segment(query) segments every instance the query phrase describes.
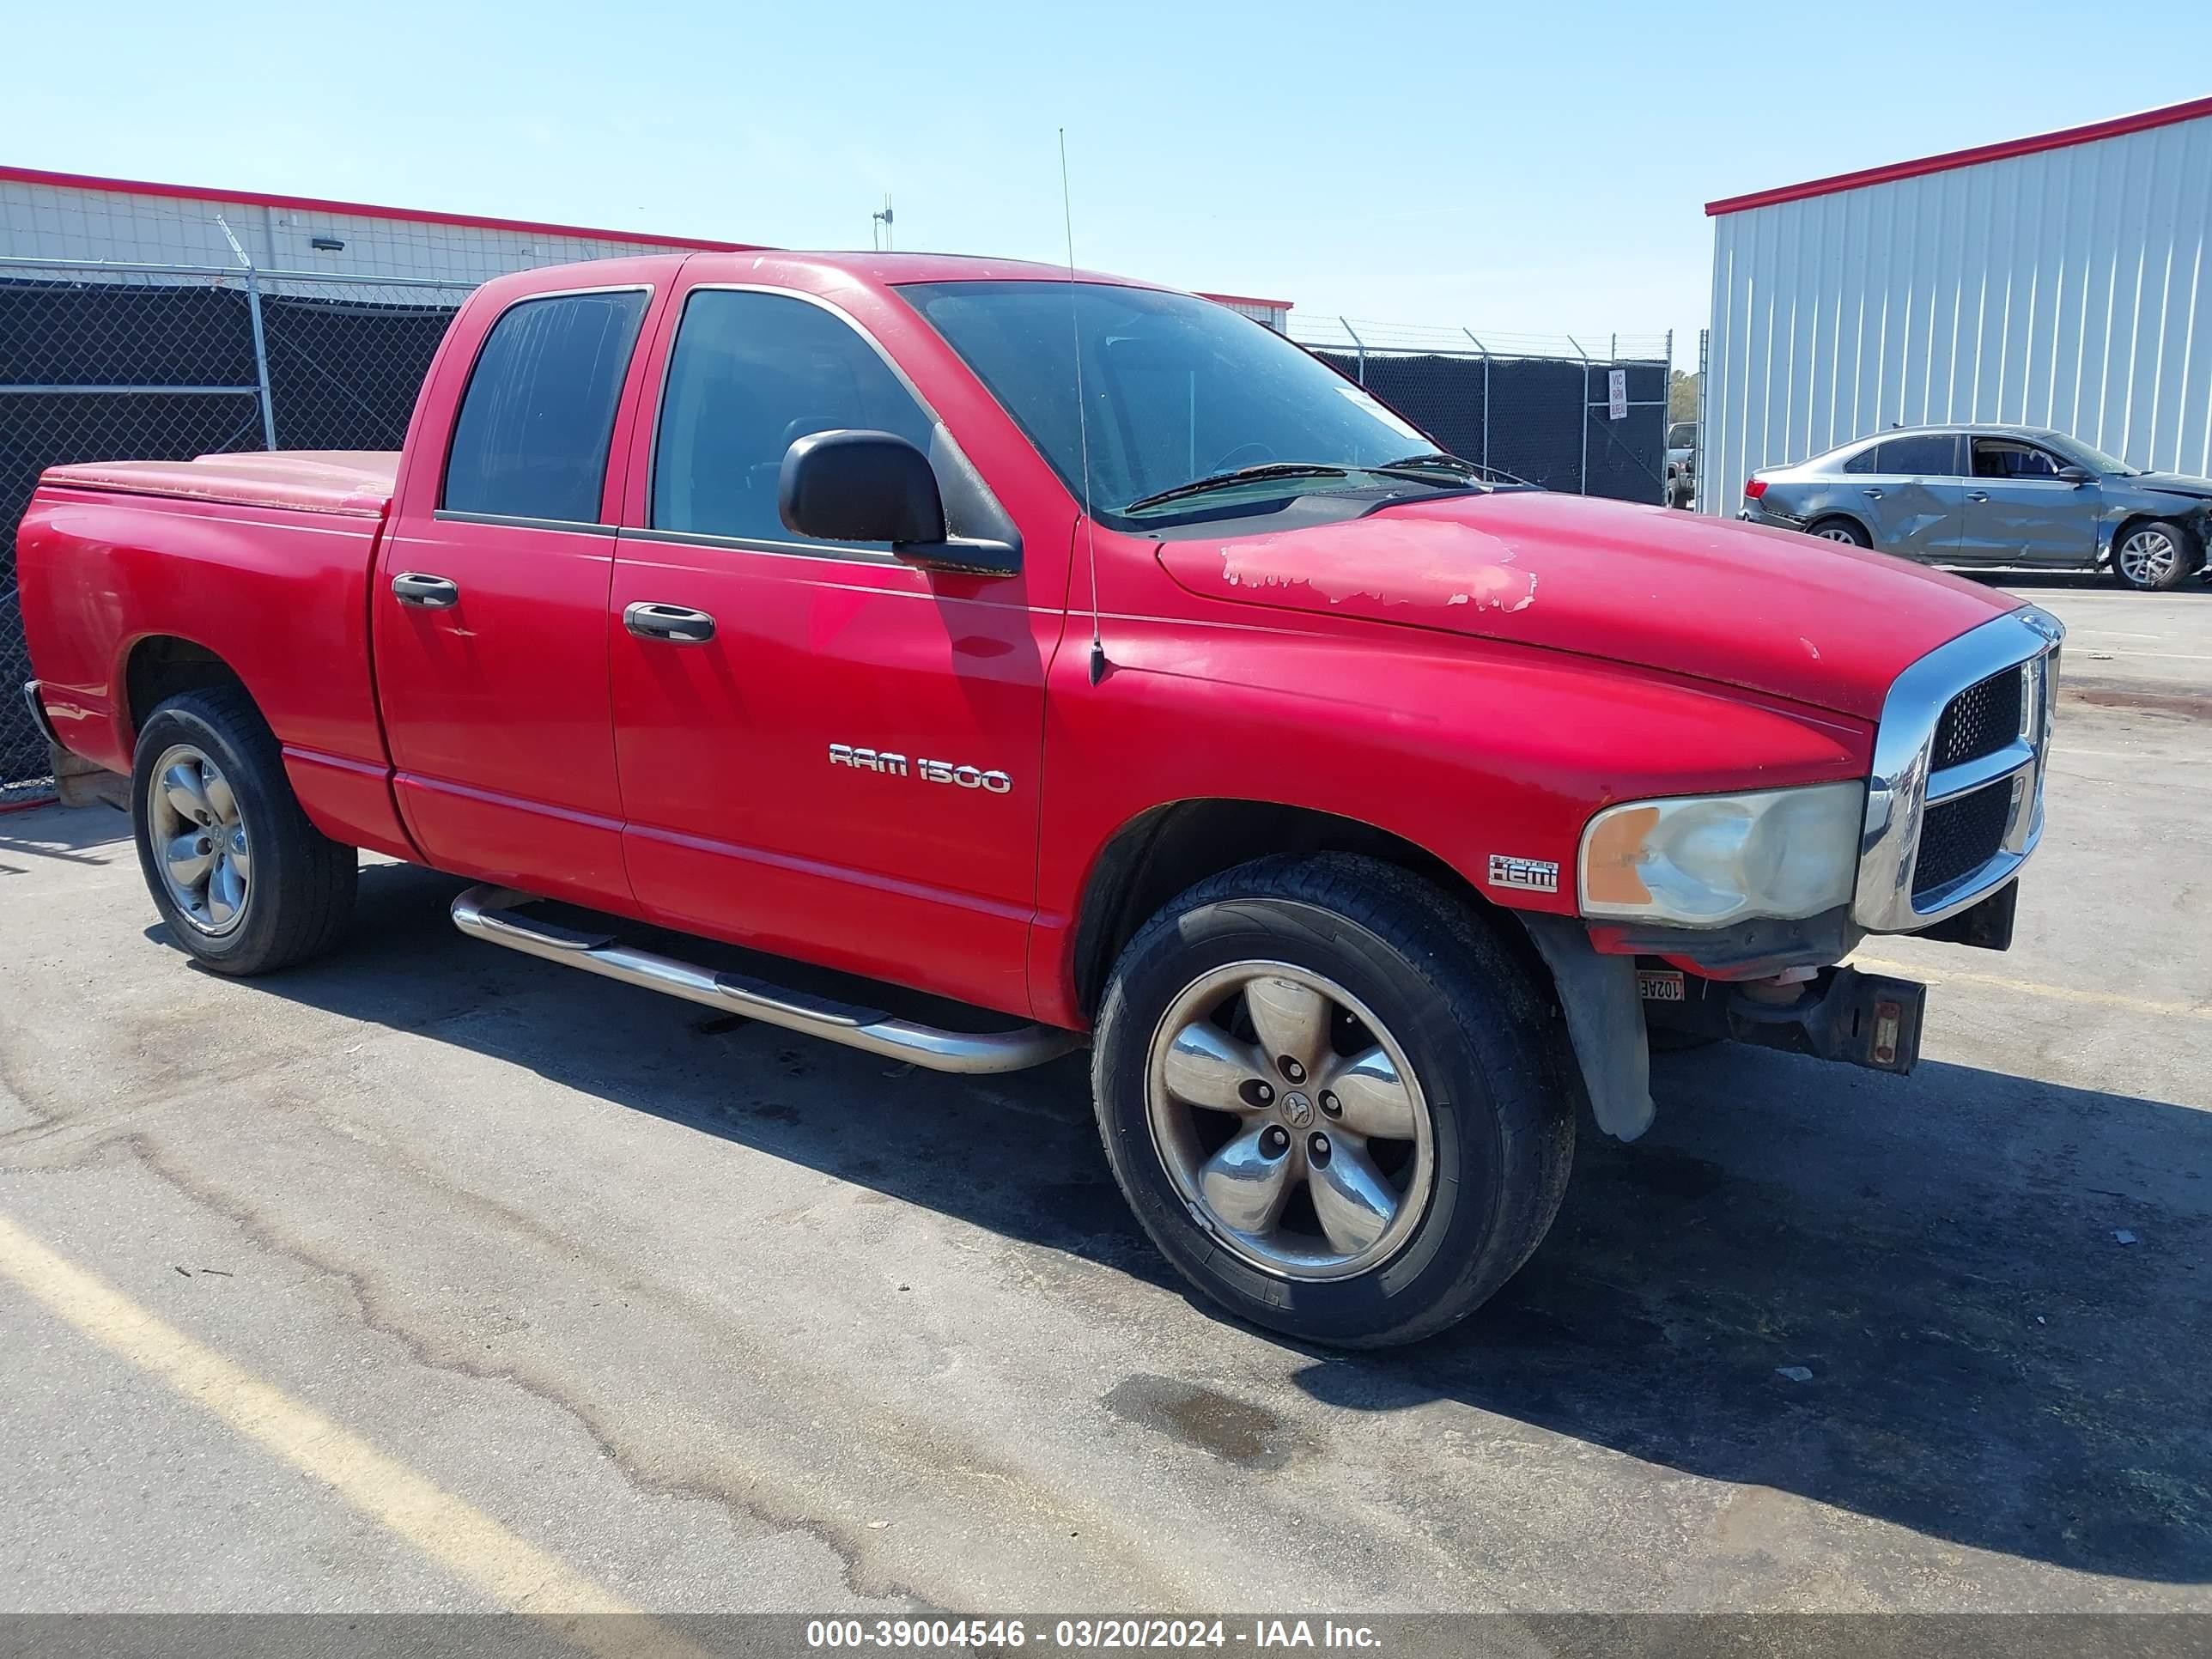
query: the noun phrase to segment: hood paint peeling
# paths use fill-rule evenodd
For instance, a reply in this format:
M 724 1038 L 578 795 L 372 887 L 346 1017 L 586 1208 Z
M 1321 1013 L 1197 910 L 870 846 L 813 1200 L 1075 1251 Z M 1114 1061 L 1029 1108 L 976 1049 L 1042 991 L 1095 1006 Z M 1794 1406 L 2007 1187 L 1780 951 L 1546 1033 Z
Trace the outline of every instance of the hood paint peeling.
M 1334 607 L 1351 600 L 1369 600 L 1383 606 L 1444 607 L 1467 605 L 1511 612 L 1527 609 L 1534 600 L 1538 577 L 1534 571 L 1507 568 L 1518 558 L 1515 550 L 1498 539 L 1465 526 L 1454 526 L 1440 537 L 1436 526 L 1374 516 L 1360 522 L 1370 533 L 1360 539 L 1360 556 L 1348 559 L 1338 544 L 1303 532 L 1266 536 L 1221 545 L 1222 580 L 1228 586 L 1257 589 L 1304 587 Z
M 1357 518 L 1236 538 L 1168 540 L 1155 544 L 1158 562 L 1181 587 L 1205 600 L 1415 627 L 1607 660 L 1774 696 L 1863 720 L 1877 719 L 1889 684 L 1909 662 L 2018 604 L 2002 592 L 1893 558 L 1781 531 L 1657 507 L 1533 491 L 1401 501 Z

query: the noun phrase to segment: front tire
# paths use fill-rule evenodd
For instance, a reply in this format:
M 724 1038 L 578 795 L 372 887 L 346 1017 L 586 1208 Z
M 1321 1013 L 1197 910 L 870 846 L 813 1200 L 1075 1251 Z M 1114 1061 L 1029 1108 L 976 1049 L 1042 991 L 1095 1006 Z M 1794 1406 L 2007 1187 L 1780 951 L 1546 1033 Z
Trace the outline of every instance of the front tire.
M 241 977 L 291 966 L 331 948 L 350 919 L 359 863 L 356 850 L 325 837 L 305 816 L 285 775 L 277 740 L 243 690 L 224 687 L 185 692 L 161 702 L 146 721 L 137 741 L 131 787 L 133 829 L 143 872 L 157 909 L 180 947 L 212 970 Z
M 2114 574 L 2124 586 L 2138 592 L 2157 592 L 2172 589 L 2199 563 L 2199 550 L 2187 529 L 2169 521 L 2154 520 L 2128 526 L 2112 552 L 2111 562 Z
M 1532 975 L 1476 917 L 1426 881 L 1364 857 L 1261 859 L 1200 884 L 1158 913 L 1126 948 L 1111 975 L 1095 1036 L 1096 1108 L 1111 1167 L 1140 1224 L 1170 1261 L 1206 1297 L 1238 1316 L 1299 1340 L 1357 1348 L 1408 1342 L 1442 1331 L 1493 1294 L 1533 1252 L 1555 1215 L 1571 1160 L 1573 1118 L 1549 1002 Z

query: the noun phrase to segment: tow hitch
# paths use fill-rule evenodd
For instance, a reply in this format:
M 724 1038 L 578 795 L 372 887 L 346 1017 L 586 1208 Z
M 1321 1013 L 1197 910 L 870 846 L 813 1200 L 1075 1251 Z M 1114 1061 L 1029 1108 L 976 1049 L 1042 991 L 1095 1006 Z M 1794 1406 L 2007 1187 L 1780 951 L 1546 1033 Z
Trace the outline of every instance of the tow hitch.
M 1847 965 L 1827 968 L 1796 986 L 1778 986 L 1769 981 L 1750 985 L 1705 979 L 1660 963 L 1639 963 L 1637 978 L 1648 1026 L 1765 1046 L 1900 1074 L 1910 1073 L 1917 1060 L 1926 988 L 1919 982 L 1857 971 Z

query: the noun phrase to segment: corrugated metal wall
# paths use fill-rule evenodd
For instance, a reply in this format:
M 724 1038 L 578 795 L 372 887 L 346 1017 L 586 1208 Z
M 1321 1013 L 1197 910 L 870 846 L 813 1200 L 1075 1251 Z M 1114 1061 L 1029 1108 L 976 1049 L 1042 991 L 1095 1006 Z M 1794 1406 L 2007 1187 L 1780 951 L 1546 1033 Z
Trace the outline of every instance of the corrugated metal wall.
M 1972 420 L 2028 422 L 2072 434 L 2141 466 L 2212 475 L 2212 118 L 2201 119 L 1717 216 L 1700 508 L 1733 515 L 1745 477 L 1758 466 L 1794 462 L 1892 424 Z
M 0 179 L 0 254 L 20 258 L 150 263 L 229 267 L 237 262 L 216 216 L 221 216 L 255 262 L 265 268 L 327 271 L 371 279 L 392 276 L 474 284 L 511 271 L 551 264 L 671 251 L 674 246 L 643 235 L 633 240 L 461 224 L 434 218 L 406 219 L 255 204 L 215 195 L 181 197 Z M 343 244 L 337 251 L 313 248 L 318 236 Z

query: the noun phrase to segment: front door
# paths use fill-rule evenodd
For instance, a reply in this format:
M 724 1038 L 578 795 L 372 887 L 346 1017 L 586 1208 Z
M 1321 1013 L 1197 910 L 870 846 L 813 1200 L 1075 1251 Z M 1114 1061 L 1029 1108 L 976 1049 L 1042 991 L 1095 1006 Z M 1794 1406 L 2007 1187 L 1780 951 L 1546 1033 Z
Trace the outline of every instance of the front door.
M 1954 559 L 1963 531 L 1966 485 L 1961 472 L 1959 437 L 1952 434 L 1912 433 L 1883 440 L 1873 451 L 1862 453 L 1846 470 L 1859 500 L 1852 504 L 1849 488 L 1843 499 L 1861 514 L 1876 549 L 1932 563 Z
M 606 499 L 620 499 L 607 475 L 617 412 L 650 295 L 639 287 L 521 298 L 500 313 L 477 349 L 456 340 L 441 357 L 426 408 L 438 408 L 440 384 L 468 376 L 451 429 L 412 434 L 409 453 L 416 468 L 445 458 L 440 477 L 410 476 L 404 483 L 371 591 L 377 684 L 395 768 L 394 792 L 411 835 L 431 864 L 589 904 L 630 908 L 618 834 L 621 815 L 606 668 L 606 608 L 617 544 Z
M 776 478 L 791 443 L 812 431 L 887 429 L 944 458 L 950 439 L 870 339 L 836 309 L 788 293 L 701 286 L 684 299 L 665 374 L 641 520 L 619 537 L 610 605 L 613 708 L 629 876 L 641 906 L 665 924 L 1018 1012 L 1028 1010 L 1024 958 L 1034 904 L 1045 666 L 1062 626 L 1057 603 L 1032 609 L 1030 572 L 1000 579 L 924 572 L 899 562 L 886 547 L 809 542 L 782 525 Z M 1040 553 L 1065 581 L 1066 543 Z
M 1966 489 L 1966 532 L 1960 545 L 1960 562 L 2021 566 L 2087 567 L 2094 562 L 2100 495 L 2096 483 L 2073 483 L 2059 476 L 2070 465 L 2048 449 L 2025 440 L 1976 435 L 1971 438 L 1972 475 Z

